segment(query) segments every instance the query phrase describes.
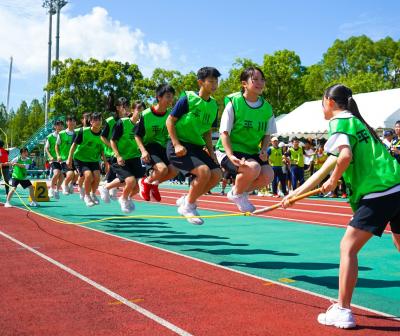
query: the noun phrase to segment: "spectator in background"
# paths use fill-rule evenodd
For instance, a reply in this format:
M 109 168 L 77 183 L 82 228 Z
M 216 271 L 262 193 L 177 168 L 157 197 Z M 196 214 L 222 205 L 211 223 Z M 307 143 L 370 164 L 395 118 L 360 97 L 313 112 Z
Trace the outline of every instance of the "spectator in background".
M 386 148 L 390 151 L 392 144 L 392 142 L 394 138 L 394 131 L 392 130 L 385 130 L 383 133 L 383 141 L 382 141 Z
M 269 163 L 274 171 L 274 177 L 272 183 L 273 197 L 279 197 L 278 190 L 278 183 L 280 182 L 283 195 L 287 195 L 286 182 L 286 176 L 283 172 L 282 168 L 284 164 L 285 160 L 282 147 L 279 147 L 278 138 L 273 136 L 271 140 L 272 146 L 268 147 L 267 154 L 269 159 Z
M 298 137 L 294 137 L 292 140 L 293 147 L 289 148 L 285 155 L 290 159 L 290 164 L 291 182 L 293 190 L 304 183 L 304 153 L 303 148 L 300 147 L 300 143 Z
M 395 129 L 394 127 L 395 135 L 395 136 L 392 141 L 391 151 L 393 155 L 400 164 L 400 120 L 398 120 L 395 124 Z
M 304 143 L 303 151 L 304 153 L 304 169 L 305 179 L 307 179 L 313 172 L 313 163 L 314 159 L 315 151 L 312 144 L 312 139 L 307 139 Z
M 9 165 L 10 167 L 8 151 L 4 148 L 4 143 L 1 139 L 0 142 L 0 163 L 1 177 L 4 181 L 5 185 L 6 196 L 9 192 L 9 182 L 10 178 Z

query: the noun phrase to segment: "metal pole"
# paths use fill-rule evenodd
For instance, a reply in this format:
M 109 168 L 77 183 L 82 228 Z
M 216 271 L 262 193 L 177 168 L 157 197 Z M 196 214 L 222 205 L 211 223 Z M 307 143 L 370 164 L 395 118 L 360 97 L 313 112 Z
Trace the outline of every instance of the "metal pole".
M 10 60 L 9 77 L 8 85 L 7 98 L 6 108 L 6 112 L 8 115 L 9 107 L 10 92 L 11 84 L 12 68 L 13 62 L 13 58 L 11 55 Z
M 57 21 L 56 36 L 56 59 L 58 62 L 59 58 L 59 48 L 60 30 L 60 16 L 61 10 L 67 3 L 67 1 L 65 0 L 56 0 Z M 58 66 L 57 66 L 55 70 L 56 75 L 57 75 L 59 71 Z
M 59 2 L 57 2 L 57 19 L 56 36 L 56 61 L 60 60 L 59 59 L 59 47 L 60 29 L 60 15 L 61 7 Z M 58 65 L 55 70 L 55 73 L 57 76 L 58 72 Z
M 47 84 L 49 84 L 51 77 L 51 62 L 52 42 L 52 15 L 54 14 L 52 6 L 52 2 L 50 2 L 49 17 L 49 30 L 48 51 L 48 69 Z M 50 92 L 48 89 L 46 92 L 45 118 L 45 125 L 47 124 L 48 120 L 49 101 L 50 99 Z

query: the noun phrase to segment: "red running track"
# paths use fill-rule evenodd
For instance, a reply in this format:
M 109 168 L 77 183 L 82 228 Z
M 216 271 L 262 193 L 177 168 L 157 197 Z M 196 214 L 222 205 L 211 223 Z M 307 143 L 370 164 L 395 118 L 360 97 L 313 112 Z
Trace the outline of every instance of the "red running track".
M 321 326 L 316 321 L 317 314 L 326 309 L 328 303 L 325 299 L 249 276 L 148 246 L 77 226 L 62 225 L 16 208 L 4 210 L 0 207 L 2 216 L 0 220 L 0 263 L 2 274 L 0 278 L 1 297 L 0 316 L 0 335 L 170 335 L 178 333 L 147 317 L 88 283 L 44 259 L 47 256 L 116 294 L 134 303 L 180 330 L 180 334 L 210 335 L 341 335 L 348 332 L 334 328 Z M 400 330 L 400 322 L 364 311 L 355 309 L 359 329 L 351 331 L 352 335 L 392 335 Z M 31 246 L 32 250 L 22 247 L 21 243 Z M 4 235 L 12 236 L 17 241 L 12 241 Z M 43 255 L 36 255 L 31 251 L 37 251 Z

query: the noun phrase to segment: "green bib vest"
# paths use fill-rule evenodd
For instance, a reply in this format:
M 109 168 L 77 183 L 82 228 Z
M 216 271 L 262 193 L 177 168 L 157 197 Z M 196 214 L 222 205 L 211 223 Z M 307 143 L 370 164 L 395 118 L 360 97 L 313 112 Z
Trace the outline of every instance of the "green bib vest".
M 12 178 L 19 180 L 25 180 L 27 177 L 27 170 L 24 166 L 24 168 L 18 166 L 14 166 L 13 169 Z M 25 159 L 27 160 L 22 160 L 20 156 L 19 155 L 17 163 L 20 164 L 26 165 L 27 164 L 31 164 L 32 162 L 33 161 L 29 158 Z
M 98 135 L 93 134 L 90 127 L 83 127 L 83 136 L 82 143 L 77 146 L 73 156 L 73 158 L 84 162 L 99 162 L 101 158 L 101 154 L 103 151 L 103 143 L 100 138 L 100 134 Z
M 261 150 L 259 146 L 265 135 L 267 130 L 270 118 L 273 116 L 271 105 L 267 101 L 260 97 L 262 99 L 262 103 L 259 107 L 255 108 L 250 107 L 247 103 L 241 92 L 237 92 L 227 96 L 225 99 L 225 106 L 231 101 L 234 112 L 234 123 L 230 135 L 230 139 L 232 150 L 235 152 L 240 152 L 252 155 L 257 154 Z M 223 147 L 221 139 L 219 139 L 216 146 L 217 149 L 223 152 L 225 151 Z
M 296 165 L 301 168 L 302 167 L 304 167 L 304 157 L 303 150 L 300 146 L 296 151 L 292 146 L 291 148 L 289 148 L 290 155 L 290 159 L 291 165 Z
M 165 148 L 168 140 L 168 134 L 166 126 L 166 121 L 172 109 L 167 109 L 166 113 L 162 116 L 156 115 L 152 112 L 151 108 L 147 108 L 149 109 L 144 110 L 142 116 L 144 124 L 145 130 L 145 135 L 143 139 L 144 146 L 150 143 L 158 143 Z
M 64 130 L 59 133 L 60 141 L 59 150 L 61 158 L 62 161 L 66 161 L 68 157 L 70 149 L 72 145 L 73 139 L 73 134 L 69 135 L 67 132 L 67 130 Z
M 117 140 L 117 145 L 118 151 L 121 156 L 124 160 L 140 157 L 141 155 L 140 151 L 137 144 L 135 140 L 135 131 L 134 133 L 135 126 L 129 118 L 123 118 L 119 120 L 121 121 L 123 128 L 123 132 L 121 138 Z
M 206 145 L 202 135 L 210 130 L 213 123 L 217 116 L 218 108 L 216 100 L 212 96 L 208 102 L 204 100 L 193 91 L 187 91 L 183 93 L 187 96 L 189 108 L 189 112 L 185 114 L 175 123 L 176 131 L 179 141 L 185 142 L 201 146 Z
M 352 161 L 349 166 L 343 174 L 344 179 L 349 190 L 349 199 L 351 207 L 355 211 L 361 198 L 368 194 L 376 192 L 382 192 L 400 184 L 400 166 L 394 158 L 390 154 L 382 143 L 374 139 L 364 124 L 357 117 L 340 118 L 332 119 L 329 124 L 329 136 L 338 133 L 342 133 L 348 135 L 353 156 Z
M 116 121 L 115 119 L 112 115 L 111 117 L 107 118 L 105 122 L 108 124 L 109 128 L 109 133 L 107 137 L 108 141 L 111 139 L 114 127 L 118 119 Z M 105 144 L 104 145 L 104 153 L 106 157 L 110 157 L 114 156 L 114 153 L 112 149 Z
M 271 153 L 269 157 L 269 162 L 272 167 L 281 167 L 283 166 L 282 157 L 283 155 L 282 148 L 276 148 L 272 146 L 270 147 Z
M 55 159 L 57 158 L 57 154 L 56 153 L 55 148 L 57 137 L 52 133 L 47 136 L 47 141 L 48 139 L 49 145 L 48 150 L 53 158 Z M 48 155 L 47 156 L 48 158 Z

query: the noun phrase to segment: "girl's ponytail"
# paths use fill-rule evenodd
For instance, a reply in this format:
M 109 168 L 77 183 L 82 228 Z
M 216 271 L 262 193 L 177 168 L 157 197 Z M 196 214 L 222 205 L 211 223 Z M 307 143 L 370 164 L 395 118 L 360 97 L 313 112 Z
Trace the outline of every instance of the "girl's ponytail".
M 369 131 L 375 140 L 376 141 L 381 142 L 381 141 L 375 130 L 367 123 L 361 115 L 358 108 L 357 104 L 352 95 L 352 90 L 349 88 L 341 84 L 336 84 L 329 87 L 325 92 L 325 97 L 334 100 L 338 107 L 344 110 L 348 110 L 352 115 L 360 120 L 365 126 Z

